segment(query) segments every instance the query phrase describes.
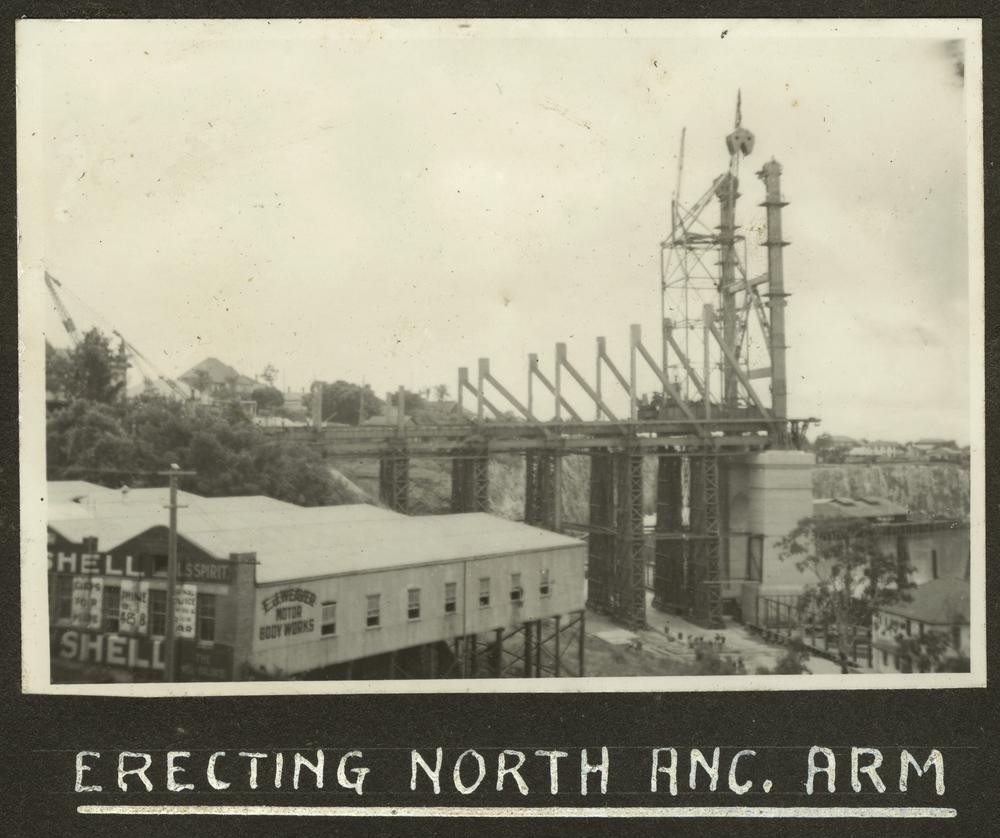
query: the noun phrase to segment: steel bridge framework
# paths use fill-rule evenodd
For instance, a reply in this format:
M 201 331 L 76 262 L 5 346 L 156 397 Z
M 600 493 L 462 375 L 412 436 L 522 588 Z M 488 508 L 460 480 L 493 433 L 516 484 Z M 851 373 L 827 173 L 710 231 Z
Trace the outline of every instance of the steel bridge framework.
M 811 419 L 788 419 L 783 264 L 781 166 L 771 159 L 758 174 L 765 187 L 767 271 L 751 280 L 736 214 L 739 161 L 753 150 L 754 136 L 742 126 L 739 101 L 733 132 L 726 137 L 730 165 L 691 206 L 681 204 L 679 185 L 671 204 L 671 232 L 661 245 L 662 334 L 651 352 L 638 325 L 630 326 L 627 363 L 615 363 L 604 337 L 598 337 L 591 381 L 570 360 L 565 343 L 555 344 L 554 365 L 547 374 L 535 353 L 528 356 L 526 398 L 520 399 L 491 372 L 489 359 L 480 359 L 474 376 L 466 366 L 458 369 L 458 402 L 465 419 L 440 426 L 406 423 L 402 408 L 396 409 L 396 426 L 282 428 L 271 431 L 320 448 L 326 457 L 374 457 L 380 460 L 380 497 L 388 507 L 407 513 L 410 458 L 425 456 L 452 459 L 451 507 L 456 513 L 489 509 L 489 457 L 515 453 L 525 457 L 525 523 L 558 531 L 582 532 L 588 540 L 588 606 L 634 628 L 646 624 L 646 604 L 643 460 L 656 457 L 653 604 L 658 608 L 680 611 L 710 626 L 721 621 L 724 568 L 728 566 L 727 484 L 728 462 L 772 448 L 798 448 Z M 588 522 L 564 523 L 561 512 L 562 462 L 570 453 L 590 456 L 590 514 Z M 655 404 L 640 394 L 639 372 L 658 382 Z M 586 398 L 586 410 L 568 399 L 566 383 Z M 719 204 L 718 225 L 703 218 L 714 198 Z M 767 379 L 769 399 L 758 393 L 759 379 Z M 615 415 L 625 396 L 628 414 Z M 541 419 L 542 402 L 553 414 Z

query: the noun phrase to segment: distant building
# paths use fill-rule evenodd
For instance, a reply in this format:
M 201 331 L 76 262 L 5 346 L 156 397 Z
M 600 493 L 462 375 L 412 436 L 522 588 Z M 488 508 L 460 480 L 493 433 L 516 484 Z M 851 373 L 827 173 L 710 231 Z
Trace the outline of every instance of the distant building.
M 955 441 L 941 438 L 926 438 L 918 440 L 912 444 L 912 447 L 926 454 L 937 448 L 957 448 Z
M 911 518 L 907 509 L 884 498 L 862 497 L 815 499 L 813 508 L 815 517 L 845 517 L 865 519 L 874 525 L 885 555 L 893 555 L 910 567 L 910 581 L 918 585 L 938 578 L 967 579 L 970 561 L 970 528 L 967 522 L 952 519 L 928 520 Z
M 285 411 L 292 413 L 308 413 L 305 404 L 306 391 L 296 391 L 288 389 L 283 395 L 284 397 L 283 407 Z
M 932 462 L 959 463 L 963 462 L 967 458 L 961 449 L 951 446 L 940 446 L 934 448 L 927 452 L 927 458 Z
M 832 518 L 860 518 L 879 523 L 906 521 L 908 514 L 908 509 L 884 498 L 870 497 L 834 497 L 827 499 L 815 499 L 813 503 L 813 513 L 815 517 Z
M 879 440 L 866 443 L 866 447 L 872 451 L 876 457 L 882 460 L 888 460 L 900 458 L 905 454 L 905 447 L 901 444 L 893 441 Z
M 878 458 L 877 453 L 871 448 L 867 446 L 855 446 L 848 450 L 844 456 L 844 462 L 848 464 L 867 464 L 874 463 Z
M 396 426 L 398 423 L 398 417 L 397 408 L 393 405 L 386 403 L 382 409 L 382 413 L 365 419 L 361 424 L 365 426 Z M 411 415 L 403 414 L 403 425 L 414 425 L 414 420 Z
M 970 589 L 967 581 L 950 578 L 932 580 L 918 586 L 909 593 L 909 600 L 882 606 L 873 615 L 873 665 L 876 671 L 892 673 L 919 671 L 919 662 L 914 660 L 911 649 L 931 640 L 929 634 L 938 634 L 937 643 L 944 643 L 941 663 L 970 658 Z
M 418 410 L 414 412 L 413 418 L 415 423 L 419 425 L 448 424 L 464 423 L 475 419 L 475 414 L 459 405 L 457 401 L 445 400 L 433 402 L 427 402 Z
M 209 357 L 200 362 L 177 378 L 196 392 L 217 399 L 228 400 L 234 397 L 248 397 L 261 385 L 253 379 L 242 374 L 232 367 L 213 357 Z

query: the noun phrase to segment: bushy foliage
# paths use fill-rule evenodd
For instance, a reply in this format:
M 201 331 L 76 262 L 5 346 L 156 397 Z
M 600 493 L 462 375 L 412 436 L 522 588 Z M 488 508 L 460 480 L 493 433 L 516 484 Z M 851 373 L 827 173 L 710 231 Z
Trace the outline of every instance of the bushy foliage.
M 81 399 L 103 403 L 112 403 L 124 394 L 125 378 L 117 369 L 118 357 L 111 347 L 110 339 L 96 329 L 90 329 L 77 345 L 65 353 L 59 352 L 46 343 L 46 389 L 66 399 Z
M 47 470 L 49 479 L 84 479 L 111 487 L 153 485 L 163 483 L 154 473 L 168 468 L 172 462 L 198 473 L 185 479 L 184 488 L 206 496 L 245 495 L 260 494 L 303 505 L 322 505 L 350 502 L 354 499 L 332 476 L 320 457 L 308 447 L 270 438 L 248 420 L 234 404 L 217 408 L 181 403 L 150 394 L 133 400 L 112 405 L 78 399 L 50 416 L 47 425 Z
M 896 637 L 898 658 L 903 664 L 903 671 L 916 671 L 921 673 L 934 672 L 969 672 L 969 659 L 959 654 L 949 654 L 952 647 L 951 638 L 945 633 L 937 631 L 925 631 L 919 636 L 910 636 L 900 635 Z
M 353 425 L 359 425 L 362 413 L 367 419 L 382 412 L 383 402 L 375 396 L 369 385 L 359 385 L 341 380 L 331 383 L 323 383 L 322 388 L 322 421 Z M 315 391 L 305 397 L 304 404 L 311 412 Z
M 251 394 L 251 398 L 256 404 L 259 412 L 272 412 L 283 406 L 284 402 L 284 397 L 280 390 L 272 386 L 257 387 Z
M 806 664 L 809 659 L 808 649 L 802 643 L 793 643 L 776 662 L 773 667 L 757 667 L 756 674 L 791 674 L 796 675 L 810 672 Z
M 849 655 L 857 627 L 870 627 L 873 614 L 879 607 L 909 598 L 911 568 L 897 556 L 886 553 L 880 544 L 874 527 L 869 521 L 851 518 L 808 517 L 804 519 L 778 543 L 780 559 L 793 561 L 798 570 L 816 581 L 806 586 L 800 605 L 800 615 L 807 615 L 816 623 L 835 630 L 842 659 Z

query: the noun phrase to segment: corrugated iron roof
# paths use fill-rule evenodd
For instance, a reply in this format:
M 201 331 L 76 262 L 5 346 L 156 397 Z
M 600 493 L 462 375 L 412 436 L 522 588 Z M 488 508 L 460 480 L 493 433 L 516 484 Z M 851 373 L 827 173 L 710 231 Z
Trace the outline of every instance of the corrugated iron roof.
M 109 489 L 90 482 L 79 480 L 68 480 L 64 481 L 48 481 L 46 493 L 49 502 L 70 501 L 77 497 L 87 497 L 97 495 L 112 495 L 117 494 L 116 490 Z
M 968 581 L 950 578 L 942 578 L 927 582 L 918 586 L 910 592 L 910 601 L 881 606 L 880 611 L 920 622 L 937 625 L 969 624 L 970 602 L 970 586 Z
M 839 496 L 831 498 L 813 500 L 813 512 L 816 517 L 837 517 L 870 518 L 895 517 L 908 515 L 908 509 L 885 498 L 866 496 L 845 497 Z
M 582 542 L 550 531 L 482 513 L 464 513 L 438 516 L 402 517 L 395 520 L 377 522 L 356 520 L 334 527 L 300 528 L 287 533 L 270 529 L 261 535 L 270 540 L 263 554 L 258 551 L 257 581 L 263 584 L 320 576 L 351 573 L 525 552 L 582 547 Z
M 204 498 L 182 491 L 178 499 L 187 506 L 179 512 L 178 534 L 219 559 L 235 553 L 257 553 L 257 581 L 261 584 L 495 555 L 583 546 L 577 539 L 483 513 L 412 517 L 367 504 L 315 507 L 301 507 L 261 496 L 247 497 Z M 143 489 L 125 501 L 98 501 L 89 517 L 50 518 L 50 527 L 77 544 L 87 537 L 97 537 L 99 549 L 107 551 L 167 521 L 165 489 Z

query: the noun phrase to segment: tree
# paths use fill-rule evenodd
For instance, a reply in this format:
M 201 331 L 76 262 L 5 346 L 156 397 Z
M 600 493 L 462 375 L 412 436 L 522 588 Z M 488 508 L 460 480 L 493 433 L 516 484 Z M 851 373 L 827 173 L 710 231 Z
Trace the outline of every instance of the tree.
M 800 642 L 793 642 L 782 657 L 777 660 L 773 668 L 762 666 L 756 668 L 756 674 L 796 674 L 811 673 L 806 664 L 810 657 L 808 648 Z
M 278 389 L 272 386 L 256 388 L 251 395 L 251 399 L 257 404 L 258 412 L 273 411 L 283 406 L 284 402 L 284 396 Z
M 426 404 L 426 400 L 421 394 L 403 389 L 403 395 L 404 413 L 410 415 L 424 408 Z M 399 400 L 399 393 L 391 393 L 390 404 L 394 406 L 398 406 Z
M 278 375 L 278 370 L 270 363 L 268 363 L 260 374 L 261 380 L 265 382 L 268 386 L 273 387 Z
M 945 632 L 928 630 L 917 636 L 897 635 L 897 655 L 903 672 L 917 671 L 921 673 L 932 672 L 970 672 L 970 660 L 961 653 L 956 641 Z M 955 621 L 959 621 L 959 615 L 955 615 Z
M 123 483 L 138 486 L 160 483 L 155 474 L 175 462 L 198 473 L 184 484 L 193 492 L 207 496 L 261 494 L 305 506 L 358 502 L 332 475 L 320 456 L 309 447 L 270 438 L 248 420 L 235 403 L 220 410 L 205 406 L 184 404 L 155 395 L 147 395 L 114 406 L 79 400 L 52 414 L 47 425 L 47 479 L 86 479 L 115 488 Z
M 843 671 L 852 651 L 851 647 L 860 627 L 870 628 L 874 611 L 881 606 L 909 598 L 911 568 L 900 558 L 886 554 L 882 549 L 873 525 L 867 521 L 853 518 L 808 517 L 801 520 L 790 533 L 777 543 L 781 560 L 792 560 L 799 571 L 815 579 L 803 592 L 799 613 L 835 633 Z
M 74 348 L 63 354 L 47 345 L 46 354 L 47 367 L 46 374 L 46 385 L 48 389 L 69 399 L 81 399 L 108 404 L 123 396 L 126 383 L 122 356 L 111 349 L 110 339 L 95 328 L 88 331 Z
M 375 395 L 369 385 L 359 385 L 338 379 L 335 383 L 322 383 L 322 420 L 357 426 L 360 422 L 360 415 L 363 409 L 364 417 L 368 418 L 381 413 L 383 403 Z M 305 406 L 311 411 L 315 390 L 304 399 Z
M 900 634 L 896 637 L 898 658 L 901 664 L 900 669 L 904 672 L 911 672 L 915 670 L 921 673 L 938 671 L 946 656 L 951 643 L 947 635 L 936 631 L 927 631 L 919 636 L 908 636 Z
M 58 398 L 67 398 L 69 393 L 72 367 L 69 351 L 57 350 L 46 340 L 46 365 L 45 369 L 46 381 L 46 390 Z
M 436 399 L 439 402 L 446 400 L 449 395 L 449 387 L 445 384 L 439 384 L 433 387 Z

